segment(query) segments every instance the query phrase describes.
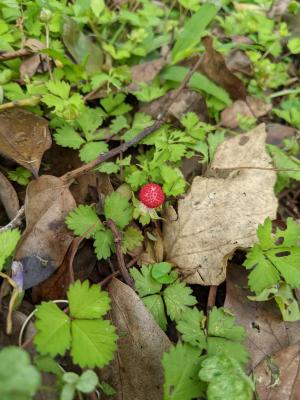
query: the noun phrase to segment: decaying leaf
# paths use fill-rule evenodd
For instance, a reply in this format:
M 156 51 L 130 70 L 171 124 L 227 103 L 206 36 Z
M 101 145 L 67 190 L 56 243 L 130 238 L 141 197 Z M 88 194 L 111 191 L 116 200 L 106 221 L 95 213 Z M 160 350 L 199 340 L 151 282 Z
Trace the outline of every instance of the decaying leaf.
M 253 245 L 256 240 L 256 231 L 258 224 L 263 223 L 266 217 L 274 218 L 276 214 L 277 202 L 273 189 L 277 174 L 272 170 L 264 170 L 264 168 L 272 168 L 270 157 L 265 150 L 265 141 L 266 137 L 265 126 L 261 124 L 247 134 L 237 136 L 223 142 L 218 148 L 208 174 L 212 177 L 196 177 L 193 181 L 190 191 L 183 199 L 179 200 L 177 217 L 174 221 L 174 209 L 170 218 L 170 210 L 165 217 L 166 221 L 164 225 L 164 242 L 167 260 L 177 265 L 187 282 L 191 283 L 209 285 L 218 285 L 225 279 L 227 261 L 237 248 L 247 248 Z
M 245 99 L 247 94 L 246 89 L 242 81 L 229 70 L 224 59 L 222 55 L 213 48 L 213 41 L 211 37 L 207 36 L 201 39 L 206 51 L 204 55 L 203 61 L 200 66 L 200 71 L 204 74 L 210 79 L 217 84 L 221 86 L 229 93 L 230 97 L 234 100 L 242 99 L 243 100 Z
M 282 349 L 278 352 L 272 355 L 272 357 L 266 359 L 258 365 L 254 372 L 256 383 L 256 390 L 260 400 L 300 400 L 300 342 Z
M 151 82 L 157 75 L 160 71 L 166 64 L 166 59 L 164 58 L 158 58 L 160 59 L 153 60 L 140 64 L 133 66 L 131 70 L 132 76 L 132 81 L 135 82 L 145 82 L 143 83 Z
M 13 219 L 16 215 L 19 210 L 20 207 L 18 197 L 16 192 L 14 188 L 8 179 L 0 172 L 0 200 L 4 207 L 7 215 L 9 219 Z
M 272 108 L 272 104 L 265 103 L 265 102 L 258 98 L 247 96 L 246 101 L 240 100 L 235 101 L 231 106 L 227 107 L 222 111 L 221 116 L 221 125 L 228 128 L 233 129 L 239 126 L 239 117 L 253 117 L 258 118 L 268 113 Z
M 12 159 L 32 172 L 37 177 L 43 153 L 51 146 L 51 137 L 48 128 L 48 121 L 45 119 L 23 109 L 13 108 L 0 112 L 0 151 L 3 155 Z
M 237 72 L 241 73 L 247 76 L 252 76 L 253 73 L 252 68 L 251 62 L 248 56 L 242 51 L 238 49 L 235 49 L 230 52 L 226 58 L 226 65 L 228 68 L 232 73 Z
M 296 129 L 290 126 L 278 124 L 276 123 L 270 123 L 266 125 L 267 137 L 267 143 L 278 145 L 282 142 L 282 140 L 288 137 L 292 136 L 296 133 Z
M 247 288 L 247 272 L 244 267 L 237 265 L 231 265 L 228 269 L 226 281 L 226 297 L 224 306 L 232 311 L 236 318 L 238 323 L 244 326 L 246 330 L 246 345 L 248 350 L 251 355 L 251 362 L 249 366 L 249 370 L 253 370 L 264 360 L 283 349 L 300 341 L 300 321 L 294 322 L 287 322 L 282 320 L 281 314 L 274 301 L 270 301 L 258 302 L 250 300 L 246 297 L 252 294 Z
M 149 312 L 144 305 L 142 301 L 131 288 L 118 280 L 114 279 L 109 286 L 109 291 L 112 301 L 112 309 L 111 313 L 112 321 L 117 328 L 119 337 L 117 353 L 113 362 L 101 373 L 103 380 L 109 383 L 116 389 L 117 393 L 114 397 L 109 397 L 106 399 L 119 400 L 155 400 L 162 399 L 163 395 L 163 371 L 161 363 L 162 354 L 167 351 L 171 343 L 166 335 L 158 326 Z
M 73 237 L 71 233 L 67 228 L 64 221 L 67 215 L 76 205 L 75 201 L 69 190 L 67 185 L 58 178 L 50 175 L 43 175 L 38 179 L 30 183 L 27 187 L 25 202 L 26 228 L 17 249 L 15 260 L 22 261 L 24 272 L 24 289 L 29 288 L 43 281 L 47 278 L 61 265 L 67 251 L 72 241 Z
M 27 76 L 28 77 L 32 77 L 36 72 L 42 60 L 41 56 L 38 54 L 34 54 L 23 61 L 20 67 L 20 75 L 21 79 L 23 79 Z

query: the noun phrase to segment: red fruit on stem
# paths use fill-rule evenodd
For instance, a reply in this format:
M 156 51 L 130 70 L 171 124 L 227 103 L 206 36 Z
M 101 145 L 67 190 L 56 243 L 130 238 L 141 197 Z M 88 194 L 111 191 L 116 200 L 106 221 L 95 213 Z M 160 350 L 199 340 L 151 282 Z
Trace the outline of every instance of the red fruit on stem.
M 160 206 L 164 203 L 165 197 L 164 193 L 160 185 L 159 185 L 155 183 L 149 183 L 141 187 L 139 194 L 139 199 L 143 204 L 149 208 L 156 208 Z

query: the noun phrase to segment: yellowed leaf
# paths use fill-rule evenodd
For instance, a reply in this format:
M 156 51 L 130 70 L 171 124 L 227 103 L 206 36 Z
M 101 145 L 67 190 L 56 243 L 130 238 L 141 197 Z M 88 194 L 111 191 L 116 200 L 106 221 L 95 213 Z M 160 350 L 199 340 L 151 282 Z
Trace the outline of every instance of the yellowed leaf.
M 273 189 L 277 174 L 272 169 L 271 160 L 265 149 L 266 127 L 262 124 L 248 133 L 224 141 L 218 148 L 207 177 L 196 177 L 193 181 L 190 191 L 183 200 L 179 200 L 177 218 L 174 218 L 174 210 L 168 211 L 164 225 L 164 243 L 166 254 L 166 259 L 177 265 L 187 282 L 195 284 L 210 285 L 217 285 L 225 280 L 227 260 L 237 248 L 248 248 L 256 242 L 256 227 L 268 217 L 276 217 L 277 201 Z

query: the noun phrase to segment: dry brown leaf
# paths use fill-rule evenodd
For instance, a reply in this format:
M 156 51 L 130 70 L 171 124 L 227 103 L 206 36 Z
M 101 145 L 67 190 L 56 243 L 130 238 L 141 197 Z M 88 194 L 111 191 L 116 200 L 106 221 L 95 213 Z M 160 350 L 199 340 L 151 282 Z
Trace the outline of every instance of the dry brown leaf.
M 25 59 L 22 63 L 20 67 L 20 75 L 21 79 L 23 79 L 27 76 L 28 77 L 32 77 L 36 72 L 41 62 L 41 57 L 39 54 L 35 54 Z
M 282 140 L 285 138 L 292 136 L 296 133 L 296 128 L 290 127 L 292 126 L 283 125 L 275 123 L 270 123 L 266 125 L 267 137 L 267 143 L 277 145 L 281 144 Z
M 23 109 L 13 108 L 0 112 L 0 151 L 3 155 L 12 159 L 32 172 L 37 177 L 43 153 L 51 146 L 51 138 L 48 127 L 48 121 L 43 118 Z
M 72 241 L 73 237 L 71 233 L 67 228 L 65 224 L 65 219 L 67 215 L 76 205 L 75 201 L 69 190 L 68 186 L 55 176 L 43 175 L 38 179 L 30 183 L 27 187 L 25 202 L 26 228 L 17 249 L 16 255 L 15 259 L 22 262 L 24 270 L 24 289 L 28 288 L 38 284 L 46 279 L 61 265 L 67 251 Z
M 14 188 L 8 179 L 0 172 L 0 200 L 4 207 L 7 215 L 11 220 L 16 216 L 18 212 L 20 207 L 18 197 L 16 192 Z
M 300 400 L 300 342 L 282 349 L 278 352 L 272 355 L 272 358 L 268 358 L 258 365 L 254 372 L 256 383 L 256 391 L 260 400 Z
M 227 272 L 226 283 L 226 297 L 224 306 L 232 311 L 236 318 L 238 323 L 244 326 L 246 330 L 246 346 L 251 356 L 251 363 L 248 370 L 254 370 L 263 360 L 284 348 L 297 343 L 300 339 L 300 321 L 294 322 L 289 322 L 283 321 L 280 311 L 274 301 L 259 302 L 251 301 L 246 297 L 252 294 L 247 288 L 247 272 L 245 268 L 237 265 L 230 265 Z
M 119 400 L 155 400 L 162 399 L 163 395 L 163 371 L 161 361 L 161 357 L 171 344 L 168 338 L 156 323 L 152 316 L 146 308 L 141 300 L 131 288 L 117 279 L 113 279 L 109 286 L 109 291 L 112 301 L 112 308 L 111 315 L 113 324 L 117 327 L 117 331 L 119 336 L 118 345 L 118 350 L 114 360 L 101 374 L 101 378 L 113 386 L 117 391 L 117 395 L 106 399 Z
M 238 49 L 234 49 L 234 50 L 230 52 L 226 58 L 226 65 L 231 72 L 238 72 L 242 73 L 247 76 L 252 76 L 253 72 L 252 69 L 252 65 L 250 60 L 248 56 L 242 51 Z
M 218 148 L 209 171 L 210 177 L 196 177 L 193 181 L 190 191 L 184 198 L 178 201 L 178 217 L 174 221 L 174 211 L 171 219 L 168 212 L 164 226 L 164 242 L 167 260 L 177 265 L 187 282 L 196 284 L 213 285 L 218 285 L 225 280 L 227 260 L 237 248 L 247 248 L 252 246 L 256 240 L 256 231 L 258 224 L 262 223 L 268 217 L 274 218 L 277 210 L 277 200 L 273 190 L 276 178 L 276 171 L 255 168 L 272 168 L 271 160 L 265 149 L 265 141 L 266 137 L 265 126 L 261 124 L 247 134 L 237 136 L 223 142 Z M 251 167 L 241 169 L 239 167 Z
M 211 37 L 207 36 L 202 39 L 205 50 L 203 61 L 200 66 L 200 70 L 210 79 L 217 84 L 221 86 L 229 93 L 230 97 L 234 100 L 245 99 L 247 95 L 246 89 L 243 82 L 229 70 L 223 57 L 221 53 L 217 52 L 213 47 L 213 41 Z
M 141 82 L 148 83 L 152 81 L 166 64 L 166 59 L 164 58 L 160 58 L 155 60 L 154 60 L 133 66 L 131 70 L 132 74 L 132 81 L 135 82 Z
M 272 5 L 270 11 L 269 9 L 268 16 L 269 18 L 273 18 L 278 17 L 284 14 L 289 6 L 290 0 L 276 0 L 272 2 Z
M 234 129 L 239 126 L 239 116 L 250 117 L 254 117 L 258 118 L 268 113 L 272 108 L 272 104 L 265 103 L 260 99 L 248 96 L 247 101 L 239 100 L 235 101 L 232 105 L 224 109 L 221 114 L 221 125 L 230 129 Z

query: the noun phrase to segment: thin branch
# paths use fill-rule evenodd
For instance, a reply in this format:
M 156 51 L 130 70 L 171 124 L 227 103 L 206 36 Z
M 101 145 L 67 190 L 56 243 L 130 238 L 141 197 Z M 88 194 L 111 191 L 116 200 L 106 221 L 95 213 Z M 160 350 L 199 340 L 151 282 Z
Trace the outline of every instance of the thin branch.
M 146 128 L 130 141 L 121 144 L 117 147 L 104 154 L 100 155 L 94 160 L 78 168 L 68 172 L 60 178 L 67 182 L 68 182 L 77 178 L 87 173 L 94 168 L 103 162 L 108 160 L 114 157 L 119 154 L 125 152 L 129 148 L 137 144 L 146 137 L 161 127 L 164 122 L 170 108 L 182 91 L 187 85 L 190 79 L 193 74 L 197 69 L 202 61 L 201 56 L 198 61 L 185 77 L 178 88 L 173 92 L 173 94 L 167 102 L 162 112 L 158 116 L 156 121 L 150 126 Z
M 212 285 L 211 284 L 209 291 L 208 299 L 207 304 L 207 314 L 209 314 L 209 313 L 215 305 L 216 297 L 218 286 Z
M 118 267 L 121 274 L 124 280 L 128 285 L 132 287 L 133 283 L 131 278 L 126 267 L 123 253 L 122 252 L 122 246 L 121 248 L 122 241 L 121 234 L 113 220 L 109 219 L 107 222 L 107 225 L 111 230 L 113 234 L 115 242 L 117 259 L 118 261 Z
M 23 205 L 19 210 L 16 216 L 5 226 L 1 228 L 0 227 L 0 232 L 2 232 L 6 230 L 15 228 L 21 225 L 23 220 L 25 216 L 25 208 Z
M 20 50 L 8 52 L 0 52 L 0 61 L 5 61 L 10 60 L 21 57 L 27 56 L 32 54 L 32 50 L 28 49 L 20 49 Z

